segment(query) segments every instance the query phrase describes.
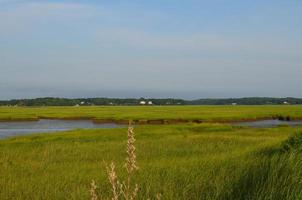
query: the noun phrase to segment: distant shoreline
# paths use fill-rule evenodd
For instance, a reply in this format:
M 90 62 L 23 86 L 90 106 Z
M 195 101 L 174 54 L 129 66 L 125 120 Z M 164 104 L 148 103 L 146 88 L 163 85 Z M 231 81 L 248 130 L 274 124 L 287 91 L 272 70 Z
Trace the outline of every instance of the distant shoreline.
M 204 99 L 188 100 L 172 98 L 159 98 L 161 99 L 153 98 L 64 98 L 44 97 L 46 98 L 24 99 L 0 100 L 0 106 L 94 106 L 92 105 L 101 106 L 133 106 L 140 105 L 144 106 L 161 105 L 225 105 L 234 105 L 232 106 L 241 105 L 295 105 L 302 104 L 302 98 L 297 98 L 289 97 L 283 98 L 261 97 L 230 98 L 208 98 Z
M 95 123 L 105 123 L 128 124 L 129 120 L 137 124 L 174 124 L 197 123 L 223 123 L 246 122 L 251 122 L 261 120 L 265 120 L 276 119 L 284 121 L 289 121 L 302 120 L 302 105 L 271 105 L 265 106 L 261 105 L 245 106 L 235 106 L 225 105 L 217 106 L 213 105 L 207 106 L 199 106 L 194 106 L 82 106 L 78 107 L 70 106 L 52 106 L 20 107 L 0 106 L 0 121 L 6 122 L 21 121 L 37 121 L 41 119 L 78 120 L 91 120 Z

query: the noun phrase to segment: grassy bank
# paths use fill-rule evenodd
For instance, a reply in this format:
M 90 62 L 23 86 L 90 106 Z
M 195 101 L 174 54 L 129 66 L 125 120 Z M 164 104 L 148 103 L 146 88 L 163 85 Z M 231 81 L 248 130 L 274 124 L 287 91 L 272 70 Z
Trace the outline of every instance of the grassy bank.
M 281 105 L 277 106 L 149 106 L 100 106 L 78 107 L 0 107 L 0 120 L 4 121 L 17 120 L 36 120 L 40 118 L 77 119 L 94 119 L 98 122 L 114 121 L 123 123 L 128 121 L 130 119 L 139 121 L 143 123 L 149 121 L 152 123 L 158 123 L 169 122 L 174 123 L 192 121 L 220 122 L 227 121 L 236 121 L 253 120 L 267 118 L 281 118 L 302 119 L 302 105 L 288 106 Z
M 135 180 L 141 185 L 139 196 L 140 200 L 159 192 L 163 195 L 163 199 L 301 199 L 301 193 L 301 158 L 299 152 L 291 150 L 299 147 L 299 139 L 284 145 L 288 139 L 297 133 L 302 132 L 302 128 L 294 128 L 284 127 L 264 129 L 236 128 L 228 125 L 212 124 L 195 125 L 191 124 L 189 125 L 148 126 L 140 126 L 135 129 L 137 141 L 137 155 L 139 170 Z M 124 176 L 122 168 L 125 159 L 126 133 L 126 128 L 118 129 L 77 130 L 60 133 L 46 134 L 12 138 L 0 141 L 0 199 L 89 199 L 89 184 L 94 178 L 100 187 L 99 193 L 105 197 L 110 190 L 105 171 L 104 161 L 117 163 L 118 175 Z

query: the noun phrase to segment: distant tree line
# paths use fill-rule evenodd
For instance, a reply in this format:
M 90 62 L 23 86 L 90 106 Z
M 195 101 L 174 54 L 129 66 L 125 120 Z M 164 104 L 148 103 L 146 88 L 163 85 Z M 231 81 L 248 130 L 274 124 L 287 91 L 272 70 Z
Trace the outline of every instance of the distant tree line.
M 0 101 L 0 106 L 81 106 L 104 105 L 112 106 L 121 105 L 139 105 L 141 101 L 151 101 L 153 105 L 185 105 L 187 101 L 180 99 L 146 99 L 142 98 L 138 99 L 130 98 L 121 99 L 117 98 L 78 98 L 74 99 L 64 98 L 59 98 L 45 97 L 47 98 L 25 99 L 17 99 L 4 101 Z
M 153 105 L 269 105 L 292 104 L 302 104 L 302 98 L 276 98 L 258 97 L 238 98 L 216 99 L 208 99 L 188 100 L 168 98 L 166 99 L 153 99 L 138 98 L 140 99 L 132 98 L 127 98 L 123 99 L 115 98 L 78 98 L 74 99 L 64 98 L 59 98 L 45 97 L 47 98 L 26 99 L 4 100 L 0 101 L 0 106 L 81 106 L 104 105 L 112 106 L 121 105 L 139 105 L 141 101 L 151 101 Z
M 245 98 L 238 98 L 218 99 L 202 99 L 189 101 L 191 105 L 226 105 L 230 104 L 245 105 L 270 105 L 289 104 L 302 104 L 302 98 L 293 98 L 289 97 L 285 98 L 278 98 L 260 97 L 249 97 Z

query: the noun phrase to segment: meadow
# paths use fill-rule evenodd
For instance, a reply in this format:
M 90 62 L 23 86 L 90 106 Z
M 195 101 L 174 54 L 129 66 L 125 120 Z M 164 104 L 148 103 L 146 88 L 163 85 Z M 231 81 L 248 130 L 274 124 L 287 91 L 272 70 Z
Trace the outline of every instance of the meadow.
M 6 107 L 4 106 L 0 107 L 0 120 L 4 121 L 17 120 L 36 120 L 40 118 L 72 119 L 93 119 L 100 122 L 107 121 L 124 122 L 128 123 L 128 120 L 135 120 L 138 122 L 146 122 L 154 120 L 153 123 L 160 122 L 174 123 L 178 122 L 199 120 L 203 122 L 225 122 L 251 120 L 263 119 L 280 118 L 302 119 L 302 105 L 266 105 L 264 106 L 94 106 L 72 107 Z
M 233 126 L 226 123 L 188 123 L 184 124 L 156 125 L 141 125 L 135 126 L 138 171 L 133 180 L 139 184 L 138 199 L 155 199 L 155 195 L 160 193 L 163 199 L 209 199 L 214 200 L 251 199 L 302 199 L 302 127 L 250 128 Z M 118 177 L 125 177 L 124 166 L 126 152 L 127 128 L 126 128 L 85 130 L 81 129 L 64 132 L 13 137 L 0 141 L 0 199 L 26 199 L 30 200 L 47 199 L 90 199 L 89 191 L 91 180 L 95 180 L 98 186 L 97 191 L 100 196 L 105 197 L 111 193 L 105 166 L 112 161 L 116 164 Z M 1 119 L 27 119 L 31 117 L 101 117 L 104 112 L 106 117 L 117 118 L 119 113 L 122 119 L 132 118 L 139 119 L 145 111 L 144 119 L 176 119 L 181 118 L 212 120 L 218 119 L 226 121 L 268 117 L 272 115 L 287 115 L 299 117 L 300 106 L 273 106 L 203 107 L 107 107 L 61 108 L 57 107 L 47 108 L 0 108 Z

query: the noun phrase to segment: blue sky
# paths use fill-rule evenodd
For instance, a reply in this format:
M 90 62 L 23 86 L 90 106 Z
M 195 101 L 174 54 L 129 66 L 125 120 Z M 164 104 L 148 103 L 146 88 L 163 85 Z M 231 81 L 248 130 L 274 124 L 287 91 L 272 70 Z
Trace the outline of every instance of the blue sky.
M 227 0 L 164 0 L 145 1 L 141 0 L 94 1 L 0 0 L 0 99 L 25 98 L 48 96 L 69 97 L 93 97 L 97 96 L 120 97 L 171 97 L 188 98 L 262 96 L 271 96 L 278 97 L 289 96 L 302 97 L 300 86 L 302 82 L 300 77 L 302 73 L 302 1 L 294 0 L 255 0 L 251 1 Z

